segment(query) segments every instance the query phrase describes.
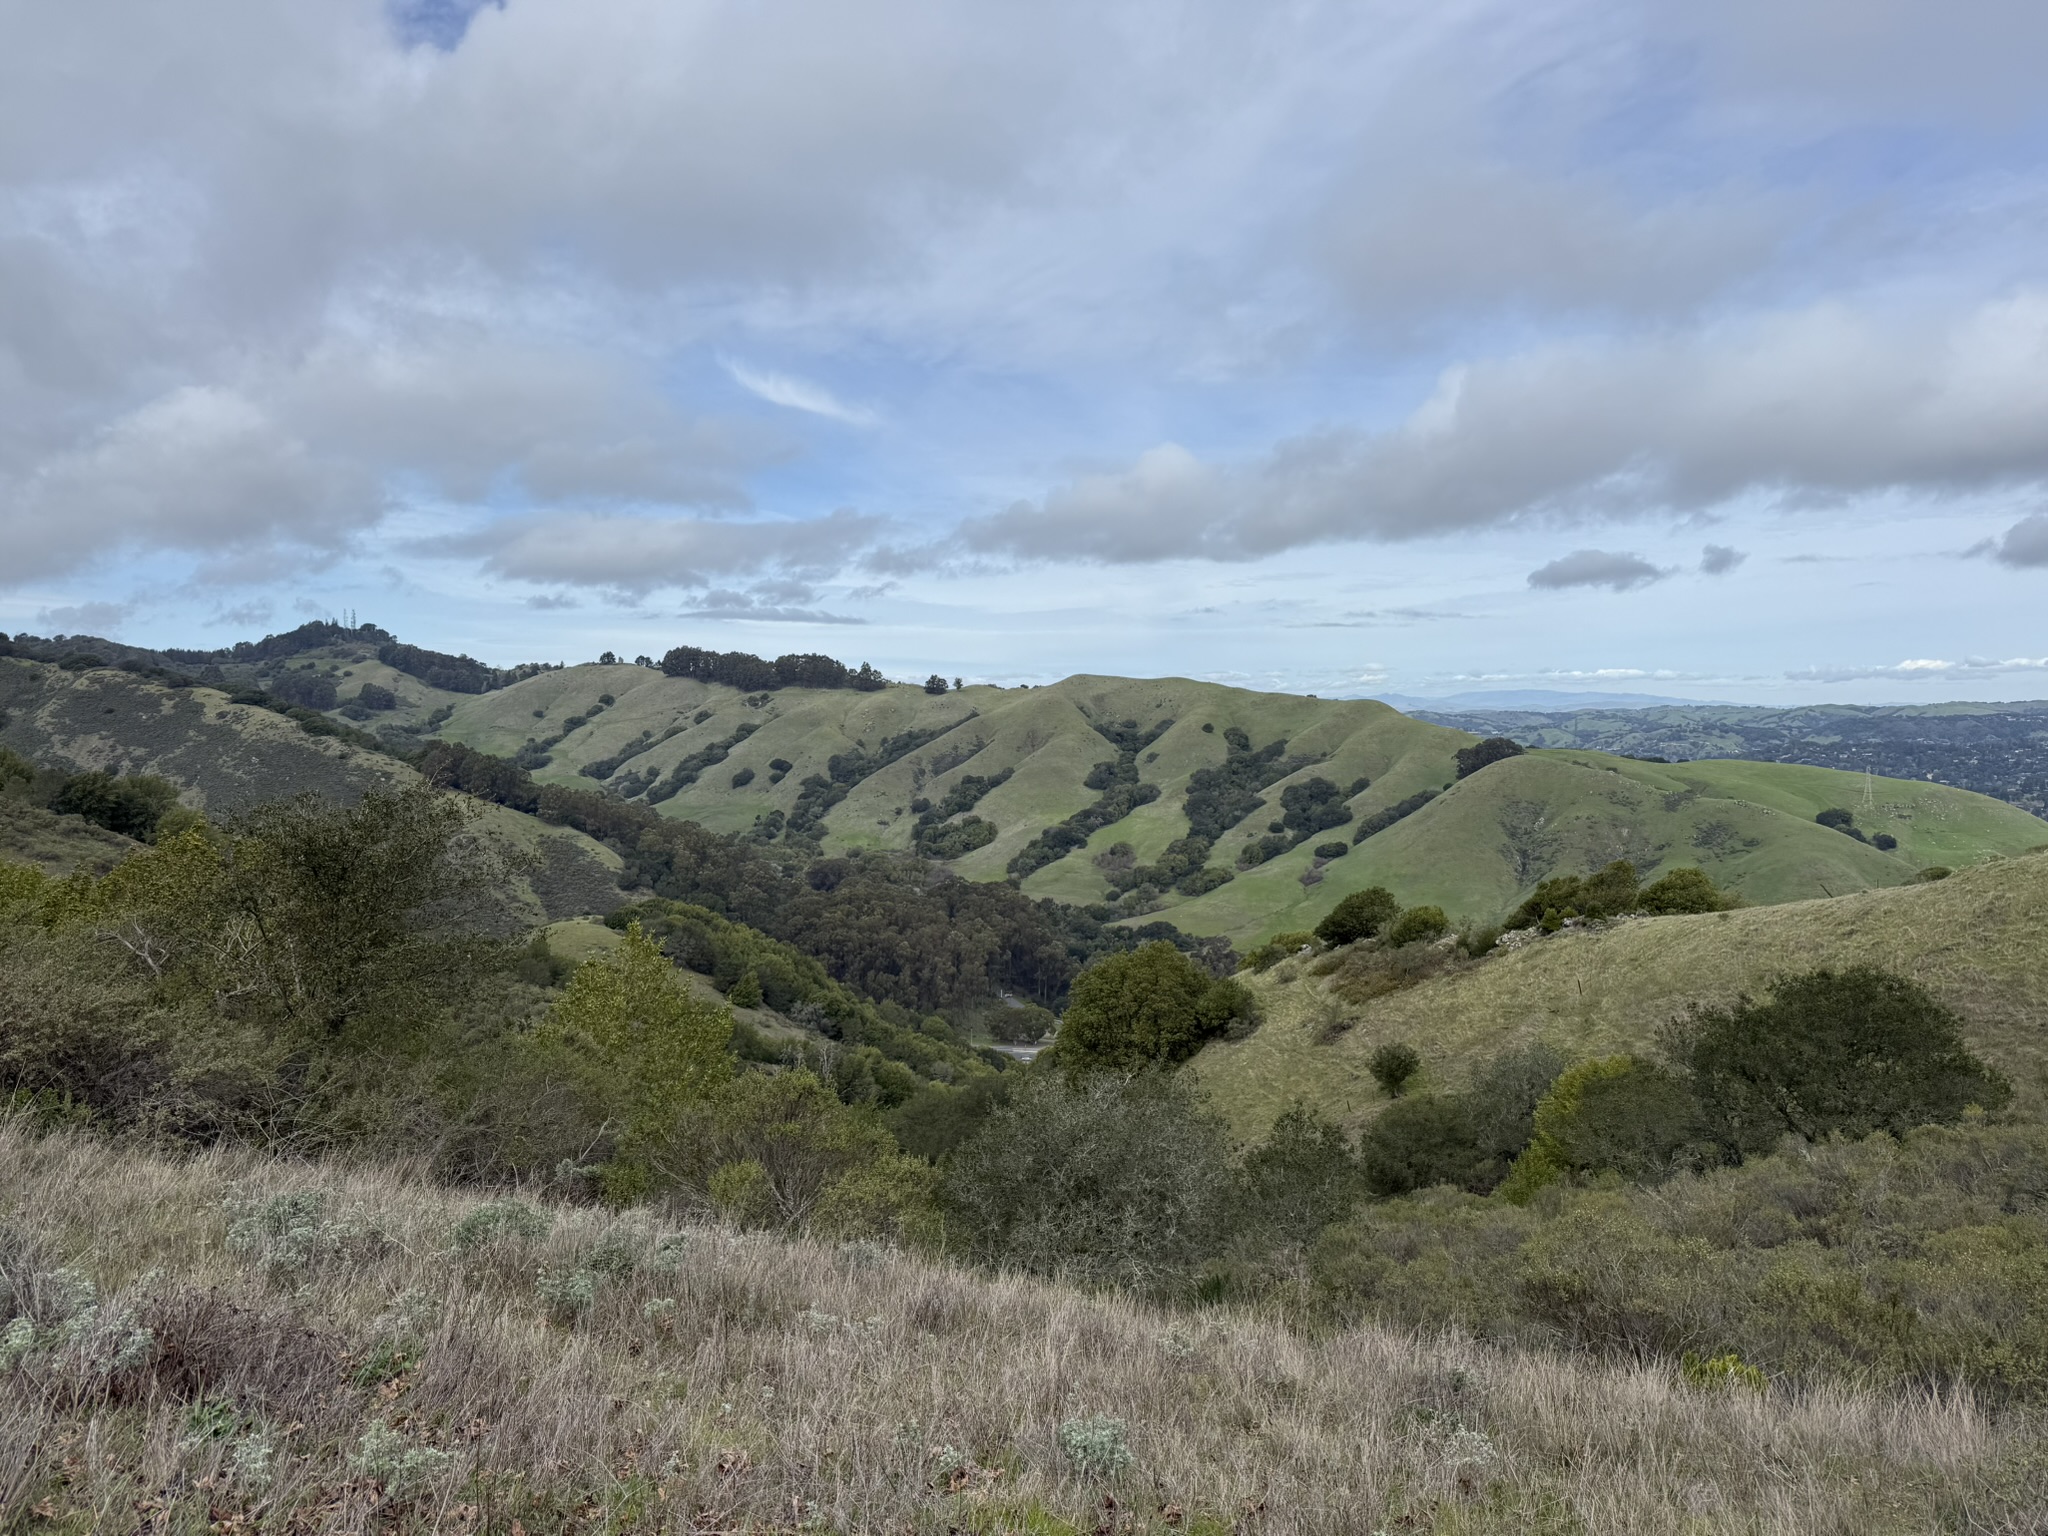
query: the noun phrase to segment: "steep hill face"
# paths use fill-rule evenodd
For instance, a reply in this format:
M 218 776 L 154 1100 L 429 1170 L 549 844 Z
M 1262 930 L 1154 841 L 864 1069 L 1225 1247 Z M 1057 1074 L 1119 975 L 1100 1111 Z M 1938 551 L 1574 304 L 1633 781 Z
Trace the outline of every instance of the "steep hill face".
M 1776 902 L 1904 883 L 1929 864 L 1963 865 L 2048 844 L 2048 825 L 2021 810 L 1947 787 L 1808 768 L 1727 761 L 1658 765 L 1587 752 L 1532 752 L 1457 781 L 1453 756 L 1474 737 L 1402 715 L 1383 704 L 1263 694 L 1182 679 L 1134 680 L 1081 675 L 1041 689 L 974 687 L 937 696 L 902 686 L 876 692 L 789 689 L 754 694 L 623 665 L 569 667 L 457 702 L 440 735 L 529 764 L 537 778 L 589 788 L 600 783 L 716 829 L 780 840 L 810 830 L 830 850 L 923 848 L 974 880 L 1018 875 L 1028 895 L 1100 903 L 1119 884 L 1132 915 L 1159 914 L 1190 932 L 1247 940 L 1312 924 L 1345 894 L 1373 883 L 1481 922 L 1499 918 L 1542 878 L 1631 857 L 1645 873 L 1695 862 L 1753 902 Z M 1206 881 L 1162 860 L 1193 830 L 1210 835 Z M 1891 852 L 1813 823 L 1815 813 L 1848 807 L 1865 833 L 1896 838 Z M 1287 827 L 1289 790 L 1300 802 L 1331 796 Z M 1340 858 L 1318 856 L 1333 841 L 1347 848 Z
M 1359 1002 L 1346 1001 L 1342 973 L 1318 975 L 1318 961 L 1294 958 L 1249 981 L 1267 1011 L 1264 1026 L 1247 1041 L 1209 1046 L 1193 1067 L 1241 1135 L 1260 1134 L 1296 1098 L 1355 1125 L 1388 1103 L 1368 1071 L 1373 1050 L 1396 1041 L 1413 1045 L 1425 1059 L 1424 1087 L 1463 1087 L 1466 1074 L 1508 1048 L 1542 1041 L 1572 1059 L 1653 1048 L 1660 1029 L 1687 1005 L 1766 993 L 1775 976 L 1827 966 L 1876 964 L 1918 980 L 1962 1015 L 1971 1045 L 2012 1077 L 2021 1105 L 2034 1113 L 2048 1100 L 2048 1004 L 2040 985 L 2040 936 L 2048 927 L 2048 854 L 1987 863 L 1940 881 L 1709 915 L 1631 919 L 1600 930 L 1568 930 L 1510 953 L 1492 954 L 1409 989 Z

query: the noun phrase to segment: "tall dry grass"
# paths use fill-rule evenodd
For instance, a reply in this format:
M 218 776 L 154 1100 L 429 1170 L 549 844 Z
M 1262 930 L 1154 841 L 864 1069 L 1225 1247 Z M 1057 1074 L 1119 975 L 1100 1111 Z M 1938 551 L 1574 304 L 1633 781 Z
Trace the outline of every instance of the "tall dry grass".
M 589 1209 L 547 1209 L 545 1233 L 482 1232 L 484 1202 L 388 1169 L 292 1165 L 228 1150 L 180 1160 L 0 1122 L 0 1260 L 14 1289 L 0 1317 L 55 1306 L 66 1266 L 97 1282 L 98 1310 L 0 1378 L 0 1529 L 61 1531 L 1072 1531 L 1758 1533 L 2048 1530 L 2048 1457 L 2028 1424 L 1988 1419 L 1966 1399 L 1692 1389 L 1661 1367 L 1574 1361 L 1368 1328 L 1314 1337 L 1269 1314 L 1172 1312 L 1023 1279 L 982 1277 L 914 1257 L 658 1223 Z M 230 1218 L 307 1192 L 324 1198 L 321 1228 L 305 1241 L 230 1244 Z M 1083 1475 L 1061 1445 L 1061 1425 L 1100 1414 L 1126 1421 L 1132 1464 L 1114 1475 Z

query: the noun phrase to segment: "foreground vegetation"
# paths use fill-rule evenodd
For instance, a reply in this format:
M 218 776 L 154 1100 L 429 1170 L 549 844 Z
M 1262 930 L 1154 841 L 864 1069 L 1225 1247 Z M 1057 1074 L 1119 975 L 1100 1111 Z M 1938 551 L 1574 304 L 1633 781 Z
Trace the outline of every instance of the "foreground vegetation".
M 1824 1532 L 2022 1531 L 2048 1497 L 2042 1446 L 2024 1419 L 1990 1418 L 1955 1391 L 1876 1395 L 1846 1387 L 1758 1391 L 1710 1372 L 1515 1351 L 1368 1325 L 1305 1332 L 1269 1315 L 1223 1307 L 1189 1315 L 1022 1278 L 987 1279 L 902 1254 L 453 1193 L 403 1171 L 283 1162 L 229 1149 L 165 1158 L 70 1134 L 33 1135 L 17 1119 L 0 1126 L 0 1293 L 9 1369 L 0 1384 L 0 1526 L 23 1530 L 578 1531 L 834 1530 L 1087 1531 Z

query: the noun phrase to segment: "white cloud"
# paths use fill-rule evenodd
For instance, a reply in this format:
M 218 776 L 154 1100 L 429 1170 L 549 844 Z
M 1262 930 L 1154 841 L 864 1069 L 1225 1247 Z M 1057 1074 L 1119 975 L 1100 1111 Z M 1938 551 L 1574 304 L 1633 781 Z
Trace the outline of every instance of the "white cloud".
M 727 359 L 724 365 L 730 376 L 748 392 L 769 403 L 857 426 L 873 426 L 880 419 L 873 411 L 844 404 L 822 386 L 782 373 L 761 370 Z
M 425 541 L 423 553 L 477 558 L 489 572 L 519 581 L 600 588 L 639 596 L 665 588 L 703 588 L 720 578 L 778 571 L 799 576 L 828 573 L 850 561 L 882 531 L 881 519 L 843 511 L 812 519 L 744 522 L 682 517 L 659 517 L 606 513 L 542 513 L 502 518 L 473 533 Z
M 1903 491 L 1930 494 L 1969 492 L 2048 479 L 2048 291 L 2031 290 L 1936 319 L 1869 314 L 1830 304 L 1670 335 L 1545 345 L 1446 371 L 1435 394 L 1393 430 L 1335 429 L 1287 440 L 1247 464 L 1211 466 L 1176 444 L 1153 449 L 1124 472 L 1091 476 L 964 527 L 971 549 L 1128 562 L 1190 555 L 1230 561 L 1337 539 L 1404 539 L 1536 519 L 1581 519 L 1709 510 L 1758 493 L 1791 502 Z
M 2005 659 L 1971 658 L 1962 660 L 1910 659 L 1889 665 L 1816 667 L 1785 673 L 1787 678 L 1794 681 L 1835 683 L 1876 679 L 1929 684 L 1979 680 L 2018 673 L 2048 671 L 2048 657 L 2017 657 Z

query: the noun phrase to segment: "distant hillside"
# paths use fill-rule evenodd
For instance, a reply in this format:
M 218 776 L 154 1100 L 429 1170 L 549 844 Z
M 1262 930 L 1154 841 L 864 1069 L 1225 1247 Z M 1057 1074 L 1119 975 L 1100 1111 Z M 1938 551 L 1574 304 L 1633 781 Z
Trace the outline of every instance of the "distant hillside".
M 1387 1102 L 1367 1069 L 1373 1050 L 1394 1041 L 1414 1045 L 1436 1085 L 1461 1086 L 1469 1070 L 1513 1046 L 1541 1040 L 1573 1059 L 1649 1047 L 1662 1026 L 1691 1001 L 1726 1002 L 1743 992 L 1763 993 L 1774 975 L 1829 965 L 1876 963 L 1919 980 L 1963 1015 L 1971 1043 L 2012 1077 L 2023 1107 L 2035 1114 L 2048 1102 L 2048 997 L 2041 988 L 2041 935 L 2048 930 L 2048 854 L 1996 862 L 1935 882 L 1712 915 L 1631 919 L 1598 931 L 1565 931 L 1512 953 L 1492 955 L 1408 990 L 1356 1004 L 1346 1003 L 1309 961 L 1290 960 L 1248 981 L 1267 1009 L 1267 1022 L 1250 1040 L 1204 1049 L 1194 1069 L 1241 1135 L 1260 1133 L 1290 1102 L 1300 1098 L 1352 1123 L 1371 1117 Z
M 202 653 L 137 653 L 110 667 L 44 642 L 55 659 L 0 656 L 0 742 L 53 762 L 163 773 L 212 811 L 306 790 L 339 796 L 410 771 L 404 762 L 431 740 L 457 742 L 516 762 L 537 780 L 602 793 L 807 858 L 813 851 L 916 850 L 974 880 L 1017 879 L 1024 893 L 1245 943 L 1313 924 L 1346 893 L 1375 883 L 1475 922 L 1498 921 L 1539 879 L 1630 857 L 1643 873 L 1694 862 L 1754 903 L 1779 902 L 1907 882 L 1928 864 L 1964 865 L 2048 844 L 2048 824 L 2010 806 L 1942 786 L 1810 768 L 1726 761 L 1660 765 L 1584 751 L 1530 752 L 1458 781 L 1453 758 L 1474 736 L 1376 703 L 1266 694 L 1187 680 L 1077 676 L 1047 687 L 926 691 L 810 657 L 770 664 L 689 651 L 690 677 L 629 663 L 495 670 L 402 645 L 379 629 L 318 626 L 205 656 L 222 684 L 199 687 L 173 663 Z M 550 918 L 588 909 L 617 854 L 514 817 L 506 832 L 537 843 L 576 894 L 541 901 Z M 1849 808 L 1865 836 L 1896 839 L 1890 851 L 1814 824 L 1818 811 Z M 789 673 L 841 679 L 840 687 L 775 686 Z M 751 692 L 703 674 L 743 676 Z
M 1871 707 L 1840 706 L 1776 709 L 1735 706 L 1623 707 L 1610 703 L 1581 708 L 1533 702 L 1510 706 L 1503 700 L 1491 705 L 1415 702 L 1414 713 L 1438 723 L 1486 735 L 1504 734 L 1528 746 L 1571 747 L 1672 759 L 1739 758 L 1810 765 L 1946 784 L 2005 800 L 2038 815 L 2048 813 L 2048 702 Z
M 1280 755 L 1247 776 L 1206 861 L 1230 881 L 1193 896 L 1164 884 L 1130 904 L 1190 931 L 1247 940 L 1312 924 L 1345 893 L 1376 882 L 1480 921 L 1496 919 L 1543 877 L 1629 856 L 1644 870 L 1693 863 L 1758 903 L 1904 883 L 1929 864 L 1960 865 L 2048 844 L 2048 824 L 2009 806 L 1928 783 L 1866 782 L 1862 774 L 1729 762 L 1661 766 L 1585 752 L 1528 754 L 1456 782 L 1453 756 L 1473 736 L 1402 715 L 1381 703 L 1263 694 L 1182 679 L 1132 680 L 1080 675 L 1043 688 L 976 687 L 935 695 L 900 685 L 880 692 L 789 689 L 751 694 L 622 665 L 570 667 L 457 703 L 440 734 L 488 752 L 527 760 L 542 781 L 622 787 L 713 828 L 784 838 L 820 799 L 813 777 L 844 793 L 815 822 L 827 849 L 915 847 L 921 802 L 951 814 L 924 834 L 978 820 L 989 840 L 952 861 L 969 879 L 1001 878 L 1049 827 L 1099 806 L 1114 819 L 1076 831 L 1080 846 L 1024 875 L 1025 893 L 1079 903 L 1104 901 L 1117 862 L 1152 868 L 1190 829 L 1187 795 L 1195 773 L 1229 768 L 1233 730 L 1257 752 L 1281 745 Z M 1323 781 L 1346 819 L 1247 869 L 1240 852 L 1273 836 L 1288 790 Z M 1850 807 L 1866 833 L 1897 837 L 1892 853 L 1813 824 L 1816 812 Z M 1350 840 L 1377 814 L 1410 805 L 1425 790 L 1436 797 L 1355 846 Z M 1122 805 L 1097 766 L 1126 759 L 1135 805 Z M 1344 857 L 1319 861 L 1316 847 L 1341 841 Z
M 259 706 L 235 703 L 221 690 L 202 687 L 171 688 L 157 680 L 109 667 L 76 671 L 16 657 L 0 657 L 0 744 L 50 766 L 160 775 L 180 786 L 184 803 L 218 818 L 289 794 L 310 793 L 349 802 L 371 786 L 415 780 L 412 768 L 391 756 L 332 737 L 310 734 L 291 720 Z M 616 906 L 619 856 L 585 836 L 492 806 L 482 824 L 489 834 L 521 855 L 522 874 L 514 886 L 501 892 L 506 923 L 527 926 Z M 31 860 L 50 870 L 105 863 L 134 845 L 81 821 L 14 806 L 0 820 L 0 857 Z

